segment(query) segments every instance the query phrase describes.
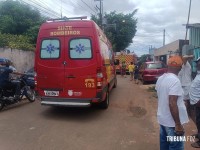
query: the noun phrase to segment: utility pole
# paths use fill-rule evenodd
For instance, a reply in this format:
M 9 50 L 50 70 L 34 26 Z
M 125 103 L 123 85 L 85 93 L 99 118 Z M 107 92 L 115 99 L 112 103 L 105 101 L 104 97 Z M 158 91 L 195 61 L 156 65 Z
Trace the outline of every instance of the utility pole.
M 165 28 L 163 31 L 163 47 L 165 44 Z
M 188 27 L 190 16 L 191 4 L 191 0 L 190 0 L 189 7 L 188 17 L 186 27 L 186 31 L 185 40 L 186 42 L 187 38 Z
M 149 54 L 151 54 L 152 46 L 153 45 L 149 45 Z
M 61 1 L 61 19 L 62 17 L 62 0 Z
M 100 1 L 100 19 L 101 29 L 103 27 L 102 24 L 102 0 L 98 0 Z
M 93 0 L 95 1 L 99 1 L 100 2 L 100 6 L 99 10 L 100 12 L 99 16 L 100 20 L 100 26 L 103 30 L 103 22 L 102 24 L 103 20 L 102 18 L 104 17 L 102 17 L 103 11 L 103 7 L 102 3 L 103 5 L 103 0 Z M 97 8 L 98 8 L 98 7 L 97 6 Z

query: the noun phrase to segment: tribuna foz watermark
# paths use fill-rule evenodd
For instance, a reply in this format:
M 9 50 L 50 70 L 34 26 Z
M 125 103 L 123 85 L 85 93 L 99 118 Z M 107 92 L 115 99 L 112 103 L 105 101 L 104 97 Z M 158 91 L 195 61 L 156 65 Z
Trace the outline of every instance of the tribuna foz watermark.
M 186 142 L 190 141 L 188 142 L 195 142 L 195 136 L 165 136 L 167 137 L 167 141 L 170 142 L 180 142 L 181 141 Z

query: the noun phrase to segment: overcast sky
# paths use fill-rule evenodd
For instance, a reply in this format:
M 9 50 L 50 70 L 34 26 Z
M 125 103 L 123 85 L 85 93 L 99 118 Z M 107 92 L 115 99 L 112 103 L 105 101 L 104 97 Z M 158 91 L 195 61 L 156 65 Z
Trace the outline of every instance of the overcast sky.
M 167 44 L 176 40 L 185 38 L 185 34 L 186 30 L 185 26 L 183 26 L 187 21 L 188 12 L 189 8 L 189 0 L 103 0 L 103 11 L 108 13 L 115 10 L 118 13 L 129 13 L 137 9 L 139 9 L 135 17 L 138 19 L 137 30 L 136 36 L 133 39 L 133 43 L 127 48 L 133 51 L 139 56 L 143 54 L 148 52 L 150 46 L 158 48 L 163 45 L 163 30 L 166 29 L 165 43 Z M 96 12 L 95 5 L 99 6 L 99 1 L 91 0 L 42 0 L 47 4 L 44 6 L 48 6 L 60 13 L 62 9 L 62 14 L 68 16 L 90 16 Z M 200 5 L 200 0 L 192 0 L 191 12 L 190 19 L 190 23 L 199 23 L 200 19 L 199 15 L 200 11 L 199 7 Z
M 186 24 L 189 7 L 189 0 L 119 0 L 113 5 L 113 0 L 104 0 L 104 5 L 105 11 L 116 10 L 120 12 L 130 12 L 134 10 L 134 9 L 138 9 L 136 16 L 138 18 L 137 31 L 136 35 L 133 39 L 133 42 L 129 48 L 130 50 L 134 50 L 137 55 L 141 55 L 148 52 L 150 46 L 158 48 L 163 45 L 163 30 L 166 29 L 165 43 L 167 44 L 176 40 L 185 38 L 185 34 L 186 30 L 185 26 L 182 24 Z M 200 10 L 199 8 L 200 4 L 200 0 L 192 0 L 192 3 L 190 19 L 190 23 L 196 23 L 200 22 L 200 18 L 199 16 Z

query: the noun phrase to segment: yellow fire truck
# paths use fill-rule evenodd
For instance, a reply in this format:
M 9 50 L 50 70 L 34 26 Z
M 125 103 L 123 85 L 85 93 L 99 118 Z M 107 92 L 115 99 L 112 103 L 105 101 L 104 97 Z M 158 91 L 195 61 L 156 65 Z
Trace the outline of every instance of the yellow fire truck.
M 120 66 L 122 63 L 123 62 L 127 63 L 126 64 L 126 72 L 128 72 L 128 66 L 131 62 L 135 63 L 136 62 L 136 58 L 134 54 L 127 54 L 121 53 L 117 53 L 115 56 L 115 60 L 116 72 L 119 73 L 120 73 Z

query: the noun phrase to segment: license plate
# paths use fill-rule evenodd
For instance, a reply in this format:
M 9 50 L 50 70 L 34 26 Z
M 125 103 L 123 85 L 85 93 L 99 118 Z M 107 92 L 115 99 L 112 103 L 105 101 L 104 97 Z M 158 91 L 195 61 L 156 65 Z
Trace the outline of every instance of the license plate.
M 59 96 L 59 91 L 44 91 L 46 97 L 47 96 Z

